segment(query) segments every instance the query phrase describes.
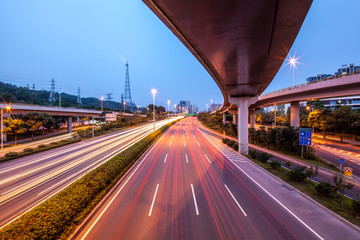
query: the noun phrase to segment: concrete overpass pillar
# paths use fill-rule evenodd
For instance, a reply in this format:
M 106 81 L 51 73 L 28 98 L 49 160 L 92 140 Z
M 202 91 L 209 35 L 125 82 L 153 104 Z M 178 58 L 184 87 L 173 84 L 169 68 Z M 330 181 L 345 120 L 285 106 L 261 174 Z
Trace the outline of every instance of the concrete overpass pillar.
M 300 106 L 299 102 L 291 102 L 290 111 L 290 125 L 295 127 L 299 127 L 300 125 Z
M 226 125 L 226 113 L 223 113 L 223 124 Z
M 237 103 L 238 109 L 238 138 L 239 148 L 239 152 L 247 154 L 248 152 L 248 103 L 248 99 L 249 98 L 245 97 L 243 98 L 239 98 L 238 105 Z
M 237 114 L 233 114 L 233 124 L 235 124 L 235 126 L 238 122 L 238 115 Z
M 67 124 L 67 132 L 70 133 L 72 132 L 72 117 L 68 117 Z
M 236 105 L 238 108 L 237 114 L 238 120 L 238 135 L 239 153 L 247 154 L 248 152 L 248 124 L 249 110 L 249 106 L 257 101 L 258 97 L 238 97 L 234 98 L 230 97 L 229 99 L 230 103 Z
M 255 123 L 256 117 L 255 113 L 251 113 L 250 116 L 250 128 L 255 128 Z

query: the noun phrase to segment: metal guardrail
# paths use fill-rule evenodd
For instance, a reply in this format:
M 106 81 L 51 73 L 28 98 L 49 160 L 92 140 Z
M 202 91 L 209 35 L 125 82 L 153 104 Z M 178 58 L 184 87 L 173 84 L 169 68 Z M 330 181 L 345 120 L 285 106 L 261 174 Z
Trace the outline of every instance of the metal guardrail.
M 307 85 L 313 84 L 316 83 L 330 80 L 344 77 L 352 75 L 359 74 L 360 72 L 360 71 L 357 71 L 357 72 L 346 74 L 339 76 L 334 76 L 327 78 L 322 79 L 315 81 L 310 82 L 285 88 L 274 91 L 264 94 L 260 95 L 261 97 L 266 96 L 271 94 L 288 90 L 293 89 Z

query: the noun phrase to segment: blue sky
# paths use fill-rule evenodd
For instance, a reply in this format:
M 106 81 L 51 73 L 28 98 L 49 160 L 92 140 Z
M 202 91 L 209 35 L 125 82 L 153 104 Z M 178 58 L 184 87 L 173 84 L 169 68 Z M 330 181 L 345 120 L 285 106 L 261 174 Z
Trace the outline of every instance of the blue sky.
M 158 91 L 156 103 L 165 106 L 168 99 L 172 101 L 171 105 L 182 100 L 189 100 L 201 109 L 212 99 L 216 102 L 222 103 L 222 96 L 211 77 L 184 46 L 146 6 L 141 0 L 78 0 L 74 1 L 68 0 L 57 1 L 53 0 L 0 0 L 0 80 L 24 86 L 35 84 L 37 89 L 50 89 L 51 78 L 55 79 L 57 88 L 69 93 L 76 94 L 77 88 L 81 88 L 82 96 L 102 97 L 107 93 L 113 93 L 116 100 L 120 101 L 120 96 L 124 92 L 125 70 L 124 60 L 129 61 L 132 98 L 138 105 L 143 106 L 152 102 L 151 89 L 155 87 Z M 295 84 L 305 83 L 306 77 L 322 73 L 332 73 L 343 64 L 355 63 L 360 66 L 360 31 L 358 31 L 360 0 L 315 0 L 289 55 L 301 56 L 300 63 L 295 71 Z M 265 92 L 292 86 L 292 72 L 288 66 L 283 66 Z

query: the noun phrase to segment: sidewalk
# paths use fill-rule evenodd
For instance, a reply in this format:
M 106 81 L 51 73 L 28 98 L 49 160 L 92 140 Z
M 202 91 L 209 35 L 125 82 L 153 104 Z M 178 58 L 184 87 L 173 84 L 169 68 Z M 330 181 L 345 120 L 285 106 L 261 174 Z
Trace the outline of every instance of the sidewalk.
M 297 159 L 265 148 L 251 144 L 249 144 L 249 148 L 250 147 L 257 150 L 262 152 L 266 152 L 276 157 L 285 161 L 291 162 L 293 164 L 300 166 L 315 167 L 315 166 L 311 164 Z M 327 178 L 331 179 L 335 175 L 339 173 L 325 168 L 319 167 L 318 166 L 319 174 L 320 175 L 322 175 Z M 357 186 L 360 186 L 360 179 L 355 176 L 351 178 L 344 176 L 344 180 Z M 200 123 L 201 128 L 206 131 L 210 132 L 217 135 L 219 139 L 220 138 L 223 138 L 223 135 L 215 131 L 204 126 Z M 236 141 L 237 141 L 237 139 L 227 136 L 225 137 Z
M 31 138 L 22 139 L 22 143 L 16 145 L 5 147 L 1 150 L 0 148 L 0 157 L 4 157 L 6 153 L 11 152 L 22 152 L 24 148 L 36 148 L 38 145 L 43 144 L 48 144 L 52 142 L 60 141 L 62 139 L 67 139 L 72 138 L 71 133 L 66 133 L 66 130 L 62 131 L 61 131 L 41 136 L 37 136 L 37 141 L 35 137 L 34 136 L 34 141 L 31 141 Z

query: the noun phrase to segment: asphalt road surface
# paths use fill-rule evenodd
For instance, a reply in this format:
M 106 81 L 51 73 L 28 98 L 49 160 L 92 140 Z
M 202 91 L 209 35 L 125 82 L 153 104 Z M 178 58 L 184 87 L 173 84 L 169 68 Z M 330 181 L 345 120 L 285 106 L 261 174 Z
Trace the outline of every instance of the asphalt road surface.
M 75 232 L 71 239 L 90 239 L 94 240 L 113 239 L 360 239 L 360 233 L 292 188 L 267 173 L 249 160 L 224 146 L 220 140 L 199 130 L 197 118 L 186 118 L 172 127 L 149 149 L 114 187 L 98 206 Z
M 100 165 L 153 131 L 153 123 L 148 124 L 126 129 L 118 132 L 58 148 L 3 163 L 0 163 L 0 228 L 11 222 L 21 215 L 65 188 L 88 172 Z M 156 123 L 157 128 L 168 123 L 168 119 Z

